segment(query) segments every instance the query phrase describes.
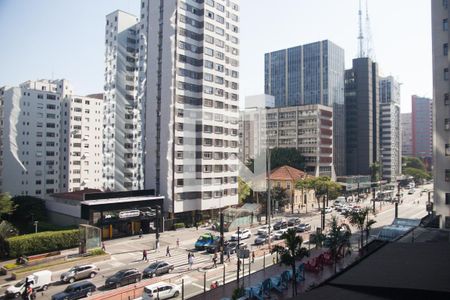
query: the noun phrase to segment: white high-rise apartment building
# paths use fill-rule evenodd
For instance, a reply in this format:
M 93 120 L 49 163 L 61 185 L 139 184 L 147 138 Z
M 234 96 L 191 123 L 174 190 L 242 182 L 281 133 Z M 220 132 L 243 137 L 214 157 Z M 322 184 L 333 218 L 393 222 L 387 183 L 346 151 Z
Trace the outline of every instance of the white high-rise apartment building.
M 4 87 L 0 89 L 0 192 L 8 192 L 12 195 L 30 195 L 37 196 L 86 188 L 98 188 L 102 186 L 101 170 L 94 166 L 101 166 L 101 130 L 101 99 L 74 96 L 72 89 L 67 80 L 40 80 L 26 82 L 17 87 Z M 90 166 L 86 173 L 87 165 L 80 171 L 80 175 L 75 175 L 79 166 L 84 166 L 87 159 Z M 74 133 L 75 124 L 81 127 L 81 137 Z M 81 106 L 74 102 L 83 99 Z M 76 107 L 82 107 L 81 111 Z
M 400 114 L 400 84 L 391 76 L 380 78 L 380 94 L 380 141 L 381 145 L 380 149 L 381 153 L 381 165 L 382 177 L 391 181 L 392 182 L 396 182 L 396 178 L 401 174 L 401 149 Z
M 103 161 L 104 189 L 117 191 L 142 189 L 144 184 L 143 169 L 143 123 L 144 103 L 143 98 L 139 94 L 140 65 L 139 54 L 139 28 L 140 24 L 135 16 L 118 10 L 106 16 L 105 39 L 105 71 L 103 131 Z
M 434 208 L 436 215 L 440 216 L 440 227 L 450 229 L 450 70 L 449 56 L 448 52 L 450 36 L 449 24 L 450 14 L 449 1 L 445 0 L 440 1 L 436 0 L 431 0 L 432 14 L 432 41 L 433 63 L 433 141 L 434 145 L 433 150 Z
M 150 0 L 142 2 L 142 25 L 147 38 L 145 130 L 145 188 L 156 188 L 156 192 L 166 197 L 165 210 L 171 213 L 193 212 L 199 210 L 210 210 L 238 203 L 237 188 L 239 93 L 239 12 L 238 0 Z

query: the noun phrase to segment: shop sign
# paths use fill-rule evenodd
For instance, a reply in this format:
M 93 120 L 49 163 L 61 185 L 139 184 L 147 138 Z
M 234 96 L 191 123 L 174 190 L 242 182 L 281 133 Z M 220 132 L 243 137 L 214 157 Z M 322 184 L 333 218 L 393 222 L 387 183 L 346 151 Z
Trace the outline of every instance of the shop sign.
M 123 211 L 119 213 L 119 218 L 123 219 L 128 218 L 136 217 L 140 216 L 140 211 L 138 210 L 132 210 L 128 211 Z

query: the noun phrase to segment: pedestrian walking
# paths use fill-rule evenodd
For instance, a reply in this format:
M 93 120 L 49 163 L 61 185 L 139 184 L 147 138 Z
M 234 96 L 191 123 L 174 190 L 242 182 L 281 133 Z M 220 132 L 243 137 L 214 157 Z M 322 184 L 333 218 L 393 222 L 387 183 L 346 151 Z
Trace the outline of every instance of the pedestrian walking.
M 139 233 L 139 238 L 142 238 L 143 231 L 142 228 L 140 228 Z
M 216 269 L 217 267 L 217 252 L 215 252 L 213 256 L 213 265 Z
M 227 254 L 227 260 L 229 263 L 231 259 L 230 258 L 230 252 L 228 249 Z
M 179 238 L 177 238 L 176 243 L 177 244 L 177 248 L 179 248 Z
M 198 230 L 198 223 L 196 221 L 195 225 L 197 232 Z
M 105 243 L 103 242 L 102 241 L 102 245 L 101 249 L 104 251 L 106 251 Z
M 142 260 L 148 261 L 147 255 L 147 251 L 144 249 L 142 253 L 143 255 Z
M 191 255 L 188 260 L 189 268 L 189 270 L 191 270 L 194 262 L 194 257 L 195 256 Z
M 252 263 L 256 262 L 255 261 L 255 253 L 256 252 L 252 251 Z
M 171 257 L 170 249 L 169 244 L 166 249 L 166 258 L 167 256 Z

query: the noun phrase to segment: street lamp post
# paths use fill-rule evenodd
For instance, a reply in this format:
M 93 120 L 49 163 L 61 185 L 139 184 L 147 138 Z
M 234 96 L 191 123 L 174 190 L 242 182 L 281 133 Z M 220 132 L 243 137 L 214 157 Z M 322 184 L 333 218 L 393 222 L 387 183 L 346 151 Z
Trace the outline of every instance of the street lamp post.
M 267 209 L 268 213 L 267 214 L 268 233 L 268 237 L 269 251 L 271 248 L 271 235 L 270 237 L 271 231 L 271 224 L 270 220 L 271 214 L 271 182 L 270 178 L 271 168 L 271 154 L 270 147 L 268 147 L 267 150 L 268 155 L 267 162 L 268 166 L 267 171 L 267 176 L 268 180 L 267 185 L 268 190 L 267 193 Z
M 36 221 L 38 220 L 34 221 L 35 231 L 36 234 L 38 231 L 38 221 Z

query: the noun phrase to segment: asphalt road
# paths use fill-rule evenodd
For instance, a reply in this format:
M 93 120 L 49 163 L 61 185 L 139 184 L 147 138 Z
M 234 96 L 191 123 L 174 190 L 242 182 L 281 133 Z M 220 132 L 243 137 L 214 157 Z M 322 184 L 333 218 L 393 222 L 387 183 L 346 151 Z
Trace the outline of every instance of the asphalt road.
M 104 291 L 103 286 L 107 277 L 122 269 L 132 267 L 141 271 L 150 264 L 156 261 L 164 260 L 175 265 L 173 273 L 179 275 L 177 279 L 170 279 L 170 281 L 180 284 L 184 278 L 185 288 L 185 298 L 203 292 L 205 275 L 206 273 L 206 287 L 210 287 L 211 282 L 218 280 L 221 285 L 223 281 L 223 270 L 221 265 L 216 269 L 209 269 L 212 265 L 212 255 L 200 252 L 195 252 L 195 258 L 193 270 L 188 270 L 187 259 L 187 252 L 193 250 L 195 242 L 199 235 L 210 230 L 203 228 L 198 230 L 190 228 L 177 231 L 165 232 L 161 234 L 161 252 L 152 251 L 155 243 L 153 234 L 146 235 L 141 239 L 134 237 L 129 237 L 105 242 L 107 250 L 112 254 L 111 260 L 96 264 L 100 269 L 100 273 L 91 280 L 99 289 L 98 294 Z M 399 205 L 399 217 L 406 218 L 423 218 L 426 214 L 425 208 L 427 196 L 425 192 L 420 198 L 420 191 L 424 188 L 432 189 L 430 185 L 416 189 L 414 195 L 408 195 L 407 191 L 403 191 L 403 203 Z M 382 210 L 373 217 L 377 222 L 371 234 L 376 235 L 382 226 L 391 224 L 394 218 L 394 204 L 383 204 Z M 67 285 L 56 282 L 47 291 L 38 293 L 38 299 L 51 299 L 51 295 L 64 290 Z M 234 259 L 225 265 L 225 275 L 226 283 L 236 279 L 236 260 Z M 267 254 L 266 260 L 259 256 L 251 267 L 252 272 L 262 269 L 264 264 L 268 267 L 272 262 L 272 257 Z M 302 219 L 302 222 L 311 223 L 313 232 L 320 224 L 320 213 Z M 257 228 L 252 229 L 253 236 L 245 241 L 253 251 L 256 247 L 252 245 Z M 326 223 L 330 221 L 332 216 L 336 216 L 340 220 L 345 218 L 337 212 L 333 212 L 326 215 Z M 150 250 L 148 256 L 149 262 L 142 261 L 142 252 L 144 248 Z M 171 257 L 165 257 L 165 249 L 168 244 L 171 248 Z M 67 269 L 53 273 L 53 280 L 59 280 L 60 274 Z M 369 198 L 365 202 L 356 204 L 362 206 L 372 206 Z M 354 237 L 353 241 L 357 241 L 359 234 L 353 227 Z M 309 233 L 302 234 L 304 240 L 309 240 Z M 180 242 L 180 248 L 176 247 L 177 238 Z M 380 204 L 376 203 L 377 212 L 380 210 Z M 168 279 L 167 275 L 159 277 L 163 280 Z M 229 238 L 232 233 L 226 233 L 224 237 Z M 4 293 L 5 287 L 0 289 L 0 293 Z

